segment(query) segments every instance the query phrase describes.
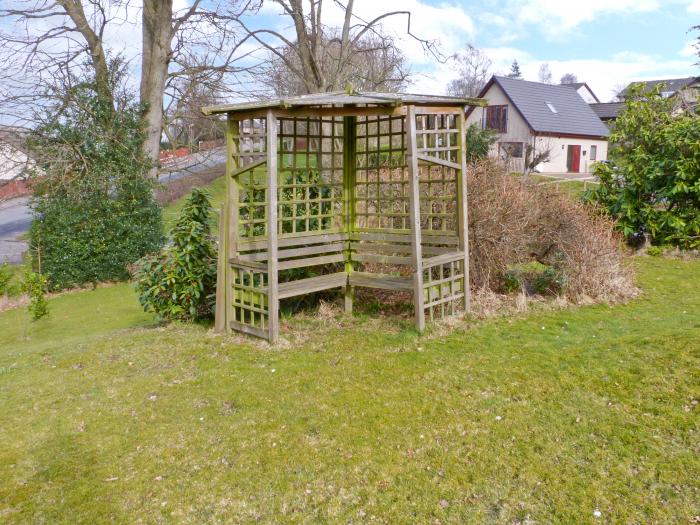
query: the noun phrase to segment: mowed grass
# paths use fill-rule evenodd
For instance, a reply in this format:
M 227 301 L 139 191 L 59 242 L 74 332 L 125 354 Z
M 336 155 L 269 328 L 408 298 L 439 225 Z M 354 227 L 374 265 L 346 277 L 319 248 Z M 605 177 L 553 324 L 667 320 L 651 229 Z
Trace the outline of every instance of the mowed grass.
M 249 339 L 215 335 L 202 326 L 160 325 L 140 310 L 130 285 L 120 285 L 52 298 L 49 318 L 30 324 L 23 310 L 0 313 L 0 523 L 25 523 L 691 523 L 700 510 L 700 262 L 643 257 L 635 261 L 643 296 L 625 305 L 584 307 L 461 324 L 446 336 L 436 329 L 420 337 L 403 321 L 373 317 L 285 319 L 284 329 L 294 343 L 273 348 Z

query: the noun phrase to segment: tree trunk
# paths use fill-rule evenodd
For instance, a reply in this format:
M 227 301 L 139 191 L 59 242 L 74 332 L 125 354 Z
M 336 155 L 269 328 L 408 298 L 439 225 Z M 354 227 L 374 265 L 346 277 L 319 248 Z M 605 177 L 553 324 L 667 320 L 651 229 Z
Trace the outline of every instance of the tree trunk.
M 171 56 L 171 44 L 173 36 L 172 15 L 172 0 L 144 0 L 143 6 L 142 35 L 142 66 L 140 88 L 140 99 L 145 108 L 144 119 L 146 131 L 146 138 L 143 146 L 145 155 L 151 161 L 153 166 L 148 174 L 157 178 L 159 153 L 163 119 L 163 99 L 169 64 Z
M 81 2 L 68 0 L 58 0 L 57 4 L 61 6 L 76 26 L 77 31 L 82 35 L 87 44 L 93 67 L 95 74 L 95 86 L 98 98 L 105 108 L 114 110 L 114 99 L 110 82 L 110 76 L 109 67 L 104 49 L 102 43 L 101 34 L 97 34 L 90 25 Z

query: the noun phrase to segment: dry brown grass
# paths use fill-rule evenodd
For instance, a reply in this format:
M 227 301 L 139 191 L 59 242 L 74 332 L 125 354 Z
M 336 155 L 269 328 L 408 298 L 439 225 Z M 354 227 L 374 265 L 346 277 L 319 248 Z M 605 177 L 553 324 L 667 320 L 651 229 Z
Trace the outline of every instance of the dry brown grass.
M 621 237 L 614 232 L 612 221 L 586 206 L 551 188 L 529 184 L 507 174 L 499 166 L 487 161 L 474 166 L 469 175 L 469 226 L 471 258 L 470 270 L 472 288 L 498 291 L 503 275 L 511 265 L 536 261 L 559 268 L 566 275 L 567 285 L 564 294 L 568 300 L 576 302 L 624 300 L 636 294 L 630 270 L 624 264 Z

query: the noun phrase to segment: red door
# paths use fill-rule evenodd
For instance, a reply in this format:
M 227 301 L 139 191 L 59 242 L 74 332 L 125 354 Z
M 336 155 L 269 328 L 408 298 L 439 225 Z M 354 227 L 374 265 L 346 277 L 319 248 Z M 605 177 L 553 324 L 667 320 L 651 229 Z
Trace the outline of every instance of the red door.
M 580 169 L 581 147 L 580 145 L 569 145 L 567 151 L 567 171 L 571 173 L 579 173 Z

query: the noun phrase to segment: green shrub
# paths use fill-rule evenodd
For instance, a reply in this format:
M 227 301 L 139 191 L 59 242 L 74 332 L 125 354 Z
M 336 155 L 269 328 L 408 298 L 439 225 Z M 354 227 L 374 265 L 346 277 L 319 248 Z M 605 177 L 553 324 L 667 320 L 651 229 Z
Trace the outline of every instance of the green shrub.
M 139 296 L 139 300 L 145 311 L 157 313 L 162 319 L 193 321 L 213 316 L 215 301 L 216 277 L 216 252 L 211 235 L 211 217 L 212 209 L 207 192 L 195 187 L 188 198 L 171 232 L 172 244 L 161 251 L 158 255 L 144 257 L 138 264 L 136 289 Z
M 47 277 L 37 272 L 27 271 L 24 276 L 24 280 L 22 284 L 22 289 L 29 297 L 30 301 L 28 306 L 28 310 L 33 320 L 37 320 L 49 314 L 48 303 L 45 296 L 47 289 Z
M 587 199 L 603 206 L 617 222 L 617 227 L 630 240 L 647 236 L 658 244 L 672 244 L 687 249 L 700 248 L 700 135 L 700 119 L 695 115 L 676 110 L 677 97 L 665 98 L 660 96 L 661 85 L 647 94 L 640 85 L 628 92 L 625 108 L 616 120 L 610 139 L 610 164 L 598 163 L 594 171 L 601 183 L 585 195 Z
M 0 296 L 10 295 L 11 282 L 14 276 L 14 272 L 12 268 L 8 263 L 3 263 L 5 264 L 0 265 Z
M 490 129 L 483 129 L 475 124 L 471 124 L 467 129 L 466 136 L 466 140 L 467 158 L 468 162 L 474 162 L 487 157 L 491 147 L 498 139 L 498 131 Z
M 155 252 L 163 245 L 161 210 L 153 198 L 153 182 L 147 176 L 149 164 L 141 149 L 144 137 L 141 120 L 141 109 L 128 94 L 118 97 L 115 108 L 98 97 L 92 79 L 75 79 L 75 84 L 62 105 L 48 109 L 45 122 L 33 133 L 31 140 L 35 151 L 41 152 L 35 185 L 35 192 L 31 203 L 34 219 L 30 232 L 31 249 L 41 259 L 41 270 L 50 275 L 49 287 L 55 290 L 108 280 L 128 279 L 127 267 L 146 254 Z M 120 82 L 120 72 L 114 65 L 114 84 Z
M 530 294 L 551 295 L 556 295 L 562 293 L 566 286 L 566 279 L 564 273 L 559 269 L 554 266 L 546 265 L 536 262 L 521 264 L 511 266 L 505 273 L 502 280 L 502 288 L 505 293 L 511 293 L 522 290 Z
M 647 249 L 646 253 L 650 256 L 652 256 L 657 257 L 662 255 L 664 251 L 662 247 L 656 246 L 651 246 Z

